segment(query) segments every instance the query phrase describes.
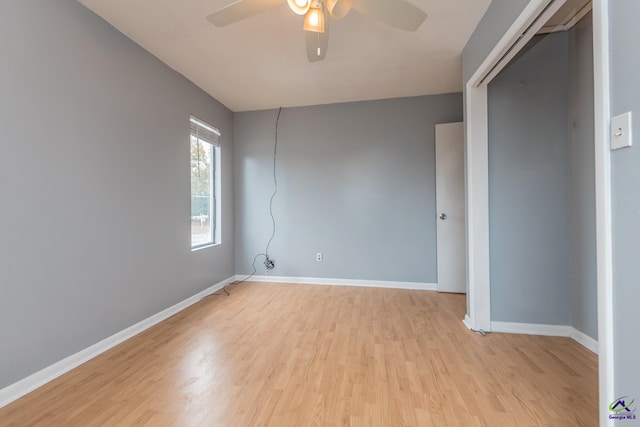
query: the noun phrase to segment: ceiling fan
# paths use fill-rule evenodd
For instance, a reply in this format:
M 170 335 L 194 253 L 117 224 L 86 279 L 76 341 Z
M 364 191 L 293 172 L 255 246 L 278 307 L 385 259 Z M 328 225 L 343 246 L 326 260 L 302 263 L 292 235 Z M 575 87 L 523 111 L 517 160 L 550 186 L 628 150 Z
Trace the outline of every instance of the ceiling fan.
M 304 28 L 307 55 L 309 62 L 315 62 L 325 58 L 328 46 L 329 28 L 329 16 L 334 19 L 339 20 L 345 17 L 352 9 L 392 26 L 407 31 L 414 31 L 423 23 L 427 16 L 424 11 L 405 0 L 239 0 L 220 9 L 207 17 L 210 22 L 219 27 L 231 24 L 249 17 L 286 2 L 295 14 L 304 16 L 303 30 Z

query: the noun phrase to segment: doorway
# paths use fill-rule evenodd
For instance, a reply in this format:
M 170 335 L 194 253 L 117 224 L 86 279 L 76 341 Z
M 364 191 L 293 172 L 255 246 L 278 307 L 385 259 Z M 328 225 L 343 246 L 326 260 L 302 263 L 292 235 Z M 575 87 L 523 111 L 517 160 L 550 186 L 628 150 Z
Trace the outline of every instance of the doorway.
M 526 31 L 550 2 L 546 0 L 531 0 L 484 60 L 466 81 L 465 88 L 467 219 L 468 311 L 464 323 L 471 329 L 491 330 L 492 299 L 491 294 L 489 246 L 489 161 L 488 84 L 528 41 Z M 594 83 L 595 135 L 594 147 L 595 159 L 596 228 L 597 248 L 596 263 L 597 267 L 598 349 L 600 364 L 600 407 L 602 419 L 606 423 L 606 407 L 613 397 L 612 334 L 611 222 L 608 139 L 609 97 L 608 28 L 608 2 L 604 0 L 593 0 Z M 532 37 L 545 23 L 541 23 L 533 31 Z M 499 63 L 506 56 L 510 56 L 503 65 Z

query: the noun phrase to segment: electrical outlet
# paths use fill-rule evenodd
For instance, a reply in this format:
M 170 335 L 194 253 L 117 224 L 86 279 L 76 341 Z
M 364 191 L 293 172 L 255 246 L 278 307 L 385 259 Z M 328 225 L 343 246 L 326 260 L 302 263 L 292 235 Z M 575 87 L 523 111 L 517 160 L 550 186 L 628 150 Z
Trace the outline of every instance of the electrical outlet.
M 316 255 L 316 261 L 318 262 L 322 262 L 323 260 L 323 254 L 320 252 L 319 251 Z
M 267 270 L 271 270 L 275 268 L 275 261 L 271 259 L 267 256 L 265 260 L 264 264 Z

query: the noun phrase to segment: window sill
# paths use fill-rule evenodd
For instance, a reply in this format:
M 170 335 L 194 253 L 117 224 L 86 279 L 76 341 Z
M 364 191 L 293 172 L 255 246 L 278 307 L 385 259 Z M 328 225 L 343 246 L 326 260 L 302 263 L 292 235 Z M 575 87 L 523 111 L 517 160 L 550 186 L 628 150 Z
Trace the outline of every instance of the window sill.
M 191 248 L 191 252 L 194 252 L 210 248 L 214 247 L 219 246 L 222 244 L 220 243 L 209 243 L 211 244 L 207 244 L 199 246 L 193 247 Z

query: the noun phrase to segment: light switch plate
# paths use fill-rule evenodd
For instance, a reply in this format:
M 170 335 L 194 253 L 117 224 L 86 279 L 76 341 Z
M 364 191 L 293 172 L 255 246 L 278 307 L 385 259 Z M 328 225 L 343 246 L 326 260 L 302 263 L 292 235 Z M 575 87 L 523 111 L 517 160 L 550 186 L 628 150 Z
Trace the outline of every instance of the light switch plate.
M 616 150 L 632 146 L 632 112 L 628 112 L 612 118 L 611 123 L 611 150 Z

